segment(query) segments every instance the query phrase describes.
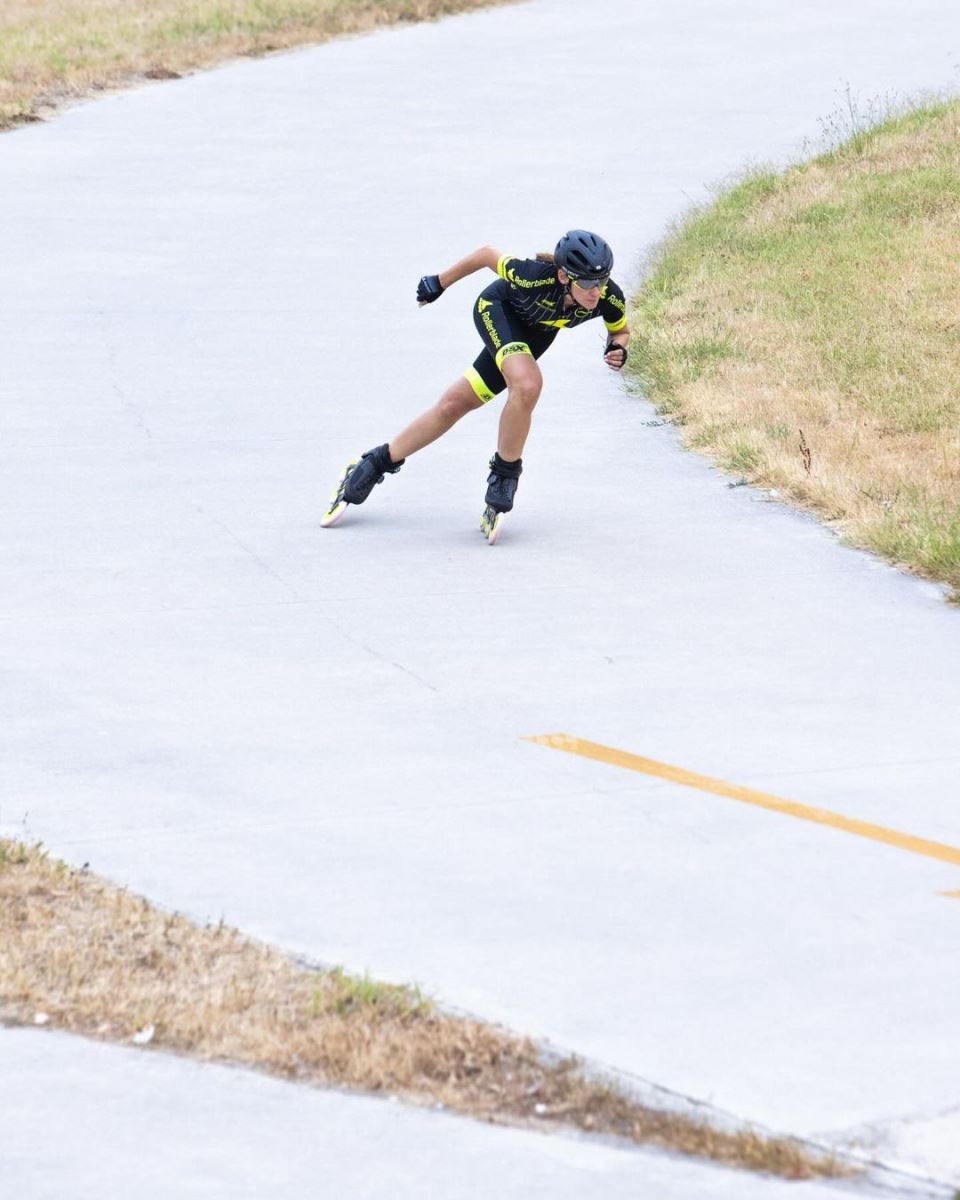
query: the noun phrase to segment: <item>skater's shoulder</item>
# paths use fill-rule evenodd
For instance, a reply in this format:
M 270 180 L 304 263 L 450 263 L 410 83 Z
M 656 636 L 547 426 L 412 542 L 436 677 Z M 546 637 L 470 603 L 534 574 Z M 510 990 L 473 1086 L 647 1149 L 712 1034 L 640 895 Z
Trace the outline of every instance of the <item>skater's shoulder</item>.
M 527 258 L 506 254 L 499 259 L 497 266 L 497 274 L 513 286 L 526 289 L 533 287 L 552 286 L 558 282 L 555 264 L 536 258 Z

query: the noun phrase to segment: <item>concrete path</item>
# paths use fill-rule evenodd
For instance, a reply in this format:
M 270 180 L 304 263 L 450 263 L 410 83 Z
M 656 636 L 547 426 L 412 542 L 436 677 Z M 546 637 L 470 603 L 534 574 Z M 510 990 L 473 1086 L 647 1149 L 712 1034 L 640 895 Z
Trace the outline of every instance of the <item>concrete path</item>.
M 485 280 L 467 280 L 422 312 L 412 302 L 416 280 L 487 240 L 519 254 L 549 247 L 566 226 L 596 227 L 615 245 L 620 280 L 635 283 L 643 253 L 686 206 L 749 161 L 796 157 L 849 89 L 861 98 L 955 84 L 960 18 L 938 0 L 828 3 L 787 11 L 747 0 L 631 5 L 605 0 L 541 0 L 245 64 L 90 104 L 0 138 L 0 492 L 2 720 L 0 831 L 44 840 L 53 850 L 198 918 L 216 917 L 316 959 L 419 983 L 437 996 L 746 1119 L 899 1158 L 916 1172 L 960 1184 L 959 898 L 957 863 L 521 740 L 557 731 L 949 847 L 960 847 L 960 619 L 934 588 L 902 576 L 678 449 L 675 435 L 601 365 L 602 338 L 592 327 L 563 335 L 550 353 L 515 515 L 493 551 L 476 531 L 497 413 L 475 414 L 328 532 L 316 520 L 343 460 L 393 434 L 475 356 L 470 303 Z
M 851 1190 L 840 1185 L 795 1184 L 596 1141 L 501 1128 L 378 1099 L 318 1091 L 245 1072 L 30 1031 L 0 1030 L 0 1062 L 17 1077 L 16 1104 L 5 1086 L 0 1094 L 0 1140 L 5 1194 L 23 1200 L 94 1200 L 135 1195 L 142 1200 L 335 1200 L 418 1200 L 425 1195 L 464 1200 L 633 1200 L 642 1195 L 677 1200 L 850 1200 Z

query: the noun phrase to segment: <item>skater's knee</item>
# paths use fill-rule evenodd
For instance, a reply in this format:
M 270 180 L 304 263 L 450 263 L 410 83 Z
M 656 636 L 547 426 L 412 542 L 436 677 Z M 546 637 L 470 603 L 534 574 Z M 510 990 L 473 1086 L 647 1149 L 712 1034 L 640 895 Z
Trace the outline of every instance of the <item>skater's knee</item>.
M 444 395 L 437 404 L 437 412 L 441 419 L 446 423 L 452 424 L 458 420 L 470 410 L 460 398 Z
M 452 424 L 468 413 L 480 407 L 481 403 L 470 386 L 463 381 L 463 387 L 459 383 L 447 390 L 437 403 L 436 409 L 440 417 L 446 422 Z
M 527 378 L 515 382 L 510 385 L 508 395 L 508 400 L 526 411 L 531 411 L 535 406 L 539 398 L 543 386 L 539 379 Z
M 505 360 L 502 369 L 508 384 L 508 401 L 527 411 L 531 411 L 539 399 L 543 381 L 541 372 L 535 360 L 528 355 L 516 355 Z

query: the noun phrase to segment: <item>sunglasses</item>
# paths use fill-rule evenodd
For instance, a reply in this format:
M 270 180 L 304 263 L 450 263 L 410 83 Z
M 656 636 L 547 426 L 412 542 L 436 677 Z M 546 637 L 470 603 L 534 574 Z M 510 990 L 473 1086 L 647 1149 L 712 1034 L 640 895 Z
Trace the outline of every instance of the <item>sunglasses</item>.
M 575 284 L 583 290 L 592 290 L 596 288 L 603 289 L 609 281 L 609 276 L 601 276 L 603 277 L 590 279 L 585 278 L 583 279 L 571 278 L 571 282 Z

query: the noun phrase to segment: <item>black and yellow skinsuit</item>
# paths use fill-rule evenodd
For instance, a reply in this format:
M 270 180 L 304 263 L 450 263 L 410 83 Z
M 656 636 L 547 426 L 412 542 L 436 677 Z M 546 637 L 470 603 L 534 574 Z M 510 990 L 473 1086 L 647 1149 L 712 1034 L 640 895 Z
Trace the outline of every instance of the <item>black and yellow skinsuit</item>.
M 576 326 L 601 316 L 610 335 L 622 330 L 627 323 L 624 293 L 611 278 L 604 286 L 599 303 L 594 311 L 576 306 L 564 310 L 567 287 L 559 282 L 554 263 L 503 255 L 497 263 L 498 279 L 481 292 L 474 309 L 474 320 L 485 347 L 465 376 L 479 399 L 485 403 L 502 392 L 507 385 L 500 368 L 504 359 L 512 354 L 525 353 L 537 359 L 548 349 L 560 329 Z

